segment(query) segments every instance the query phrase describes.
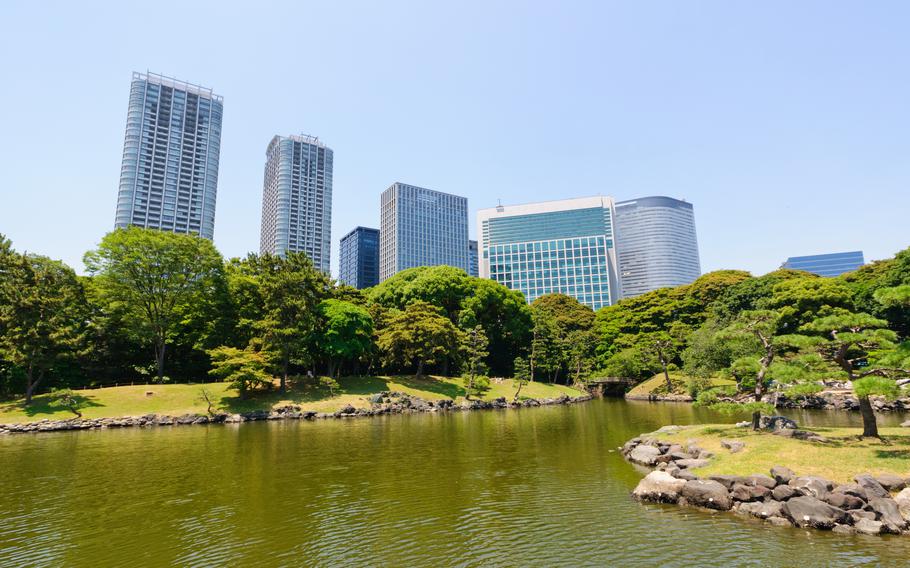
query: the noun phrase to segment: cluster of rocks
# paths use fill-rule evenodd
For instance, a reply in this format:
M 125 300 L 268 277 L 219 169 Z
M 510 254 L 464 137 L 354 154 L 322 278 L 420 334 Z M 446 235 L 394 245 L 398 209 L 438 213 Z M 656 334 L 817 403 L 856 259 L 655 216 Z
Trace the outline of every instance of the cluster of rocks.
M 237 423 L 274 420 L 316 420 L 321 419 L 359 417 L 426 412 L 484 410 L 488 409 L 530 407 L 583 402 L 592 399 L 591 394 L 572 397 L 565 395 L 555 398 L 533 399 L 511 402 L 502 397 L 492 401 L 470 400 L 457 405 L 452 399 L 430 401 L 400 392 L 386 391 L 368 397 L 370 408 L 358 408 L 349 404 L 337 411 L 330 413 L 307 410 L 298 405 L 288 405 L 267 410 L 259 410 L 243 413 L 188 414 L 179 416 L 173 416 L 152 414 L 132 417 L 84 419 L 76 418 L 65 420 L 42 420 L 28 423 L 0 424 L 0 435 L 9 434 L 135 427 L 173 426 L 201 424 Z
M 789 397 L 784 394 L 768 396 L 765 402 L 776 403 L 777 407 L 784 408 L 859 411 L 859 401 L 849 390 L 845 391 L 835 390 L 837 391 L 826 391 L 813 395 L 794 397 Z M 910 411 L 910 397 L 902 397 L 892 400 L 879 397 L 871 397 L 871 403 L 876 412 L 905 412 Z
M 698 507 L 720 511 L 731 511 L 758 518 L 775 525 L 828 530 L 846 534 L 902 534 L 910 530 L 910 480 L 896 475 L 859 475 L 854 478 L 855 483 L 837 484 L 816 476 L 799 476 L 786 467 L 778 466 L 771 468 L 770 475 L 756 474 L 747 476 L 713 475 L 704 480 L 689 470 L 706 465 L 713 455 L 690 441 L 685 445 L 662 442 L 652 438 L 639 437 L 629 441 L 622 447 L 622 453 L 632 462 L 657 468 L 644 477 L 631 494 L 638 500 Z M 744 442 L 736 440 L 725 440 L 721 444 L 732 452 L 743 450 Z

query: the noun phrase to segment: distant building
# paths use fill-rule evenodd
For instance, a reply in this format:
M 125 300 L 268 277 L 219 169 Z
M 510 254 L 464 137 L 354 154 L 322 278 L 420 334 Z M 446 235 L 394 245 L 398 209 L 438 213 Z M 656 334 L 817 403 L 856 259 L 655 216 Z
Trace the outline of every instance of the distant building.
M 115 227 L 122 228 L 132 225 L 179 233 L 195 233 L 207 239 L 213 239 L 219 165 L 223 99 L 210 89 L 153 73 L 133 73 L 130 94 L 115 220 Z
M 864 256 L 862 251 L 845 252 L 815 255 L 790 257 L 780 267 L 805 271 L 825 277 L 834 277 L 857 269 L 864 265 Z
M 596 310 L 619 299 L 614 242 L 613 199 L 608 197 L 590 197 L 483 209 L 478 212 L 478 229 L 481 235 L 479 273 L 482 278 L 490 278 L 512 289 L 521 291 L 529 303 L 547 293 L 562 293 L 573 297 Z
M 381 194 L 380 253 L 380 282 L 405 269 L 420 266 L 449 265 L 468 271 L 468 241 L 467 198 L 396 182 Z
M 332 188 L 333 170 L 333 151 L 315 137 L 294 135 L 285 137 L 276 135 L 268 145 L 264 172 L 260 252 L 282 255 L 287 251 L 307 253 L 318 270 L 328 273 L 330 268 Z
M 615 207 L 616 231 L 616 245 L 623 298 L 630 298 L 658 288 L 678 286 L 690 283 L 699 277 L 701 273 L 693 207 L 691 203 L 667 197 L 654 196 L 616 202 Z
M 478 241 L 474 240 L 468 240 L 468 247 L 469 254 L 468 259 L 468 275 L 475 277 L 479 277 L 479 272 L 478 245 Z
M 341 238 L 340 245 L 339 276 L 340 281 L 361 290 L 379 284 L 379 230 L 365 227 L 357 227 Z

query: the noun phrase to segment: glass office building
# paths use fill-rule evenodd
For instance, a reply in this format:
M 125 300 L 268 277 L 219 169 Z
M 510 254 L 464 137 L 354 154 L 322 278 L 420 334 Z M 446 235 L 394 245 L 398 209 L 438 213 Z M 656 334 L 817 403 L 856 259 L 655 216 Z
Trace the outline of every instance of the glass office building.
M 194 233 L 208 239 L 213 239 L 223 107 L 223 99 L 210 89 L 156 74 L 133 73 L 129 102 L 115 221 L 115 226 L 120 228 L 132 225 L 179 233 Z
M 482 278 L 490 278 L 524 294 L 528 302 L 548 293 L 562 293 L 573 297 L 596 310 L 618 299 L 618 287 L 613 228 L 613 199 L 606 197 L 591 197 L 512 206 L 499 206 L 478 211 L 478 226 L 481 233 L 479 273 Z
M 791 257 L 784 262 L 781 267 L 790 269 L 807 271 L 825 277 L 834 277 L 857 269 L 864 265 L 864 256 L 862 251 L 845 252 L 815 255 Z
M 357 227 L 340 240 L 339 280 L 343 283 L 361 289 L 377 285 L 379 281 L 379 230 L 365 227 Z
M 396 182 L 381 194 L 380 253 L 380 281 L 384 281 L 398 272 L 409 268 L 421 266 L 449 265 L 468 271 L 468 230 L 466 198 L 406 184 Z
M 701 273 L 693 206 L 687 202 L 667 197 L 655 196 L 616 202 L 615 209 L 617 254 L 623 298 L 630 298 L 658 288 L 671 287 L 690 283 L 699 277 Z
M 260 247 L 260 252 L 280 255 L 288 251 L 306 253 L 318 269 L 328 274 L 330 269 L 331 221 L 333 165 L 333 151 L 316 137 L 304 135 L 280 136 L 276 135 L 268 145 L 264 175 Z
M 468 269 L 469 276 L 478 277 L 479 273 L 478 243 L 476 240 L 468 240 L 468 255 L 469 253 L 468 262 L 469 262 Z

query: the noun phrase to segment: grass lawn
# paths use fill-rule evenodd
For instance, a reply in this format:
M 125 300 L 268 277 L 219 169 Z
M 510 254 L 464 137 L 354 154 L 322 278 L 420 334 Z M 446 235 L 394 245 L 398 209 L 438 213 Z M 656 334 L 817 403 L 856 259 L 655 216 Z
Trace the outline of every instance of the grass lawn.
M 308 385 L 290 385 L 288 393 L 281 395 L 276 391 L 256 393 L 247 400 L 240 400 L 235 390 L 227 390 L 227 383 L 152 385 L 126 386 L 74 391 L 76 395 L 84 398 L 82 413 L 85 418 L 136 416 L 154 413 L 175 416 L 190 413 L 206 413 L 206 405 L 200 396 L 203 387 L 209 390 L 219 409 L 234 413 L 270 408 L 287 404 L 300 404 L 304 409 L 322 412 L 333 412 L 348 404 L 358 407 L 369 407 L 368 396 L 383 391 L 399 391 L 428 400 L 436 400 L 446 398 L 463 399 L 465 393 L 461 378 L 430 376 L 418 380 L 412 376 L 373 376 L 369 377 L 346 377 L 339 380 L 340 387 L 332 397 L 328 390 Z M 66 419 L 75 417 L 68 410 L 52 407 L 47 394 L 34 397 L 32 406 L 26 407 L 20 401 L 0 402 L 0 423 L 30 422 L 45 419 Z M 524 385 L 521 395 L 536 398 L 552 398 L 565 394 L 576 396 L 582 393 L 570 387 L 536 382 Z M 511 400 L 517 388 L 510 378 L 499 383 L 494 383 L 483 398 L 491 400 L 503 396 Z
M 654 434 L 658 439 L 685 444 L 686 440 L 696 440 L 698 446 L 715 454 L 708 466 L 692 470 L 701 477 L 713 474 L 747 475 L 757 473 L 768 474 L 771 467 L 777 465 L 788 467 L 800 475 L 817 475 L 836 482 L 851 482 L 855 475 L 863 473 L 879 474 L 890 473 L 910 477 L 910 428 L 880 428 L 885 443 L 875 439 L 858 440 L 859 428 L 812 428 L 811 430 L 828 439 L 828 444 L 816 443 L 778 436 L 765 432 L 758 433 L 731 425 L 714 424 L 686 427 L 679 432 Z M 739 439 L 745 443 L 745 448 L 735 454 L 721 447 L 720 439 Z
M 651 378 L 646 380 L 632 388 L 627 394 L 631 396 L 646 396 L 653 393 L 654 394 L 667 395 L 666 379 L 662 373 L 658 373 Z M 674 387 L 673 394 L 680 395 L 688 395 L 688 381 L 689 377 L 678 373 L 670 373 L 670 377 Z M 712 387 L 727 386 L 734 386 L 737 384 L 733 380 L 721 378 L 710 378 Z

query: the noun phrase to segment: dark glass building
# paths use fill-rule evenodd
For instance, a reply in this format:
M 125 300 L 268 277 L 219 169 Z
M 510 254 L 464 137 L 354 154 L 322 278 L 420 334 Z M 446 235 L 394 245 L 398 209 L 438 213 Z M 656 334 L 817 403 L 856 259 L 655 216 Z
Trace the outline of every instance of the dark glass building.
M 379 284 L 379 230 L 365 227 L 357 227 L 341 239 L 340 247 L 339 281 L 361 290 Z
M 791 257 L 780 266 L 786 268 L 805 271 L 825 277 L 834 277 L 855 270 L 864 265 L 864 256 L 862 250 L 836 253 Z
M 474 240 L 468 240 L 469 254 L 469 258 L 468 273 L 470 276 L 477 277 L 479 276 L 478 242 L 479 241 Z

